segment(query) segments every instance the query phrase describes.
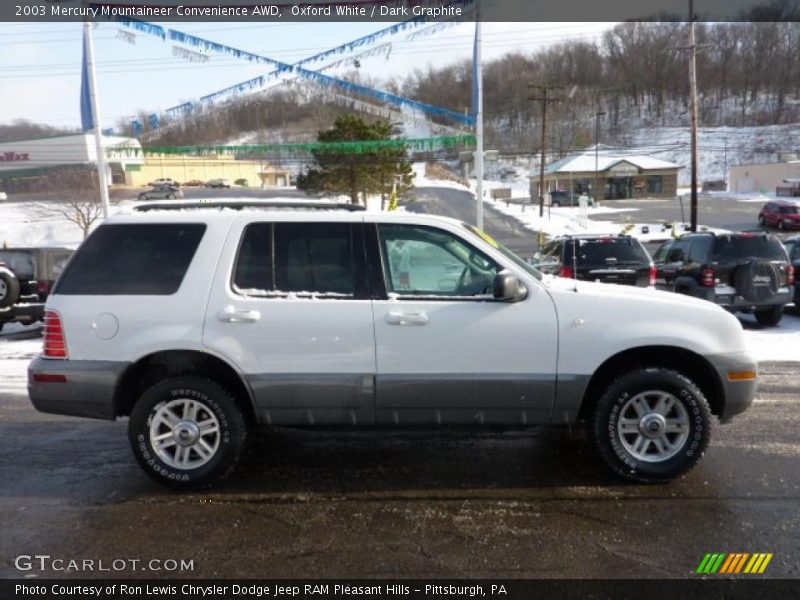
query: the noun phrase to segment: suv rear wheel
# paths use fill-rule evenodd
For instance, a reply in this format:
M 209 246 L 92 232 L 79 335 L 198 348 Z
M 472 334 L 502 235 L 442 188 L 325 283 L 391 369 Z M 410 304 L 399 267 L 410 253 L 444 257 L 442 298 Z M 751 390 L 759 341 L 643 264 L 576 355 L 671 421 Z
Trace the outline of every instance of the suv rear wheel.
M 239 459 L 246 436 L 245 420 L 232 395 L 211 380 L 191 376 L 168 378 L 146 390 L 134 407 L 129 420 L 129 438 L 135 457 L 147 474 L 161 483 L 177 488 L 194 488 L 208 486 L 223 479 L 231 473 Z
M 595 443 L 603 459 L 614 472 L 627 479 L 643 482 L 664 482 L 675 478 L 692 468 L 700 459 L 710 439 L 710 410 L 703 394 L 692 381 L 674 370 L 662 368 L 644 368 L 635 370 L 615 379 L 604 392 L 596 406 L 592 429 Z
M 20 292 L 20 287 L 19 282 L 15 276 L 9 271 L 4 270 L 0 270 L 0 308 L 7 308 L 15 304 L 19 298 Z
M 758 323 L 764 326 L 774 326 L 778 325 L 782 318 L 784 313 L 784 306 L 774 306 L 768 308 L 755 310 L 754 315 Z

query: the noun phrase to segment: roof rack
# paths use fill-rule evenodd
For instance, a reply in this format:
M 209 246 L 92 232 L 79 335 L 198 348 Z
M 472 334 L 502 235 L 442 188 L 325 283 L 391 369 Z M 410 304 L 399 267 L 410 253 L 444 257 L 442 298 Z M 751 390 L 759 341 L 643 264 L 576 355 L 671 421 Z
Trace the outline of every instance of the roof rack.
M 152 203 L 137 205 L 134 210 L 141 212 L 147 212 L 155 210 L 213 209 L 221 209 L 225 208 L 234 210 L 251 209 L 290 209 L 313 210 L 339 210 L 351 212 L 364 211 L 365 206 L 345 203 L 311 202 L 261 202 L 239 201 L 228 202 L 222 201 L 199 201 L 182 203 L 178 202 L 162 203 Z

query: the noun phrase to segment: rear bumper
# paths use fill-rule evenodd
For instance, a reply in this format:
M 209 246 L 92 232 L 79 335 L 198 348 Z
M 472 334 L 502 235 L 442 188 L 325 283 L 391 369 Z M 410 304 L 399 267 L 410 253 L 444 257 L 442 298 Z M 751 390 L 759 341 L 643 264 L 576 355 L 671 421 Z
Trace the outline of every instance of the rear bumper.
M 721 412 L 718 416 L 721 423 L 727 423 L 736 415 L 745 411 L 752 403 L 757 390 L 757 379 L 737 379 L 731 374 L 752 371 L 757 373 L 758 363 L 749 353 L 742 352 L 738 353 L 730 353 L 707 356 L 708 360 L 718 372 L 723 389 L 724 399 Z
M 63 415 L 112 420 L 115 419 L 114 393 L 120 377 L 129 364 L 125 362 L 57 360 L 37 357 L 28 366 L 28 394 L 35 408 L 41 412 Z M 34 380 L 36 374 L 62 375 L 66 382 L 39 382 Z
M 728 286 L 718 286 L 715 288 L 697 288 L 704 291 L 707 296 L 700 296 L 719 305 L 732 310 L 756 308 L 766 308 L 774 306 L 782 306 L 793 301 L 793 288 L 785 286 L 780 288 L 777 293 L 768 300 L 760 302 L 756 302 L 749 300 L 737 295 L 735 288 Z
M 0 322 L 16 322 L 14 321 L 29 323 L 42 320 L 44 315 L 44 303 L 32 303 L 16 304 L 6 310 L 0 310 Z

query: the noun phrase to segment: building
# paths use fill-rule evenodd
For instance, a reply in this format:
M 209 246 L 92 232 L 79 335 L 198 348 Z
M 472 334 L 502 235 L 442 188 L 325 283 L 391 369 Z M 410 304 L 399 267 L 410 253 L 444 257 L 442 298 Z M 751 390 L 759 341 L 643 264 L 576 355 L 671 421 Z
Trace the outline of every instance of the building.
M 14 189 L 16 180 L 31 180 L 46 174 L 53 169 L 67 167 L 90 167 L 95 168 L 97 156 L 94 135 L 81 133 L 46 137 L 12 142 L 0 143 L 0 187 Z M 142 155 L 140 143 L 132 138 L 116 136 L 104 136 L 108 167 L 107 179 L 109 184 L 113 182 L 112 172 L 122 172 L 144 164 L 145 160 Z
M 247 180 L 249 186 L 285 186 L 289 184 L 289 170 L 272 167 L 268 162 L 253 160 L 237 160 L 234 156 L 222 155 L 144 154 L 139 141 L 133 138 L 114 136 L 103 136 L 108 164 L 107 180 L 109 185 L 145 186 L 155 179 L 168 178 L 184 183 L 191 180 L 206 182 L 211 179 Z M 72 134 L 5 143 L 0 143 L 0 189 L 11 191 L 34 187 L 28 184 L 54 170 L 68 167 L 96 169 L 96 148 L 93 134 Z
M 597 199 L 660 198 L 675 197 L 677 193 L 678 172 L 682 167 L 674 163 L 650 156 L 625 152 L 599 144 L 596 152 L 595 145 L 577 154 L 567 156 L 545 167 L 545 191 L 572 191 L 576 194 L 588 194 L 594 197 L 593 190 L 596 184 L 600 191 Z M 534 172 L 530 179 L 531 198 L 539 198 L 539 172 Z
M 145 186 L 154 179 L 169 178 L 182 183 L 193 181 L 205 182 L 214 179 L 225 179 L 231 182 L 246 180 L 249 186 L 289 186 L 289 170 L 277 168 L 264 161 L 252 160 L 238 160 L 232 155 L 210 155 L 198 156 L 178 154 L 147 154 L 144 163 L 139 165 L 128 165 L 120 179 L 115 173 L 115 182 L 131 186 Z
M 762 164 L 747 164 L 730 167 L 729 186 L 730 191 L 738 193 L 746 193 L 757 192 L 775 194 L 785 196 L 791 195 L 790 190 L 800 182 L 800 160 L 791 160 L 786 162 Z

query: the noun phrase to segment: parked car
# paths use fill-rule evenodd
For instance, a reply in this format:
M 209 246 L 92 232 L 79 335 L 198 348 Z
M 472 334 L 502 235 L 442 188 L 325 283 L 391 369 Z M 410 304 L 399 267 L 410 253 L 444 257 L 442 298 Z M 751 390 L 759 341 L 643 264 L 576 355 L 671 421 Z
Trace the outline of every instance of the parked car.
M 566 207 L 579 206 L 579 201 L 582 195 L 581 194 L 577 194 L 571 191 L 551 191 L 549 193 L 551 206 L 557 207 L 566 206 Z M 586 195 L 588 206 L 594 206 L 594 201 L 590 196 Z
M 800 235 L 787 238 L 783 241 L 784 247 L 788 255 L 794 269 L 795 276 L 794 289 L 792 300 L 795 306 L 795 310 L 800 310 L 800 282 L 797 277 L 798 270 L 800 269 Z
M 768 232 L 749 232 L 718 234 L 704 232 L 687 234 L 675 240 L 668 241 L 655 253 L 654 260 L 657 269 L 656 288 L 697 297 L 713 302 L 731 311 L 751 312 L 761 325 L 777 325 L 783 316 L 784 306 L 792 300 L 792 288 L 795 282 L 795 272 L 779 239 Z
M 168 185 L 160 185 L 144 192 L 140 193 L 138 197 L 139 200 L 168 199 L 174 199 L 183 198 L 183 192 L 179 188 Z
M 223 189 L 227 189 L 231 187 L 229 180 L 225 179 L 213 179 L 206 182 L 205 187 L 214 189 L 215 188 Z
M 180 187 L 180 183 L 170 178 L 159 178 L 147 184 L 152 187 L 170 186 L 176 188 Z
M 204 185 L 204 182 L 200 180 L 194 179 L 187 181 L 183 184 L 185 188 L 186 187 L 199 187 Z
M 155 480 L 180 488 L 208 485 L 228 475 L 239 460 L 248 430 L 258 426 L 380 428 L 464 426 L 516 428 L 586 423 L 601 457 L 615 473 L 630 480 L 669 481 L 695 465 L 708 445 L 712 414 L 725 423 L 751 405 L 758 371 L 737 318 L 712 304 L 647 290 L 546 277 L 515 254 L 470 225 L 435 215 L 363 212 L 349 204 L 317 203 L 207 202 L 141 205 L 134 213 L 109 217 L 83 242 L 48 299 L 43 353 L 29 364 L 28 392 L 35 407 L 42 412 L 108 419 L 129 416 L 128 436 L 139 465 Z
M 760 226 L 776 227 L 780 230 L 793 229 L 800 228 L 800 206 L 797 202 L 783 200 L 769 201 L 764 205 L 759 213 L 758 222 Z
M 236 180 L 235 180 L 234 184 L 238 186 L 244 187 L 248 187 L 249 183 L 247 179 L 241 178 Z
M 71 249 L 54 247 L 55 248 L 26 248 L 0 249 L 0 331 L 8 321 L 30 324 L 43 319 L 45 302 L 55 281 L 60 275 L 73 252 Z
M 582 280 L 646 287 L 654 285 L 655 269 L 652 260 L 638 239 L 625 235 L 577 235 L 559 237 L 546 244 L 533 260 L 535 266 L 545 273 Z

